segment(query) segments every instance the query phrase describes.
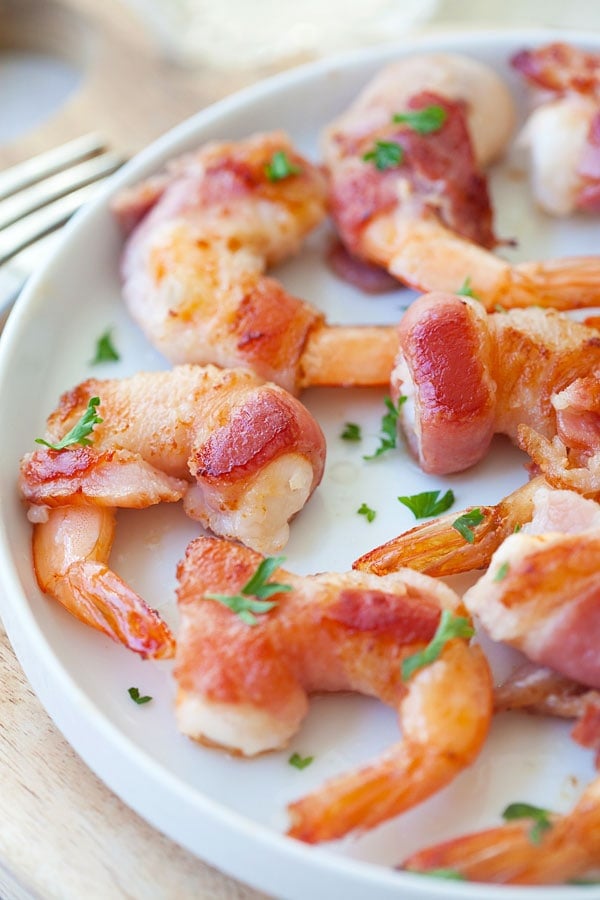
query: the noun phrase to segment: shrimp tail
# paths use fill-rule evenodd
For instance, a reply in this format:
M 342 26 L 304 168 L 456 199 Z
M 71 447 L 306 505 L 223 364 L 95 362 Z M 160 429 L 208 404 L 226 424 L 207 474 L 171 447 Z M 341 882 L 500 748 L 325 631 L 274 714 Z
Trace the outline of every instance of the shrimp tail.
M 174 656 L 175 642 L 169 628 L 156 611 L 152 609 L 118 576 L 107 565 L 115 529 L 115 511 L 107 507 L 80 506 L 53 509 L 48 512 L 47 520 L 34 525 L 33 542 L 33 556 L 36 575 L 40 588 L 56 600 L 81 621 L 134 651 L 144 658 L 168 658 Z
M 584 876 L 596 867 L 600 858 L 600 778 L 596 778 L 588 787 L 572 811 L 564 816 L 549 815 L 548 826 L 541 834 L 532 832 L 533 821 L 516 822 L 457 838 L 420 851 L 405 861 L 403 868 L 410 871 L 426 872 L 438 869 L 450 869 L 470 881 L 515 884 L 558 884 Z
M 174 655 L 175 643 L 172 633 L 158 613 L 152 609 L 117 575 L 106 566 L 98 562 L 86 560 L 73 563 L 65 573 L 55 581 L 52 595 L 70 612 L 85 624 L 91 626 L 144 658 L 170 658 Z
M 395 571 L 401 567 L 406 566 L 434 577 L 452 575 L 486 567 L 496 549 L 518 526 L 531 519 L 533 512 L 533 495 L 544 479 L 536 478 L 516 490 L 494 506 L 469 507 L 461 512 L 447 515 L 430 522 L 415 527 L 358 558 L 353 564 L 353 568 L 381 575 Z M 456 523 L 465 519 L 472 541 L 463 536 L 464 532 L 457 530 Z M 482 517 L 479 524 L 468 525 L 468 517 L 477 512 Z
M 491 677 L 483 653 L 462 641 L 454 641 L 445 649 L 444 656 L 411 678 L 411 689 L 401 704 L 400 715 L 404 739 L 375 763 L 354 773 L 333 779 L 320 790 L 292 803 L 288 808 L 291 824 L 288 834 L 307 843 L 313 843 L 340 838 L 353 830 L 367 830 L 425 800 L 453 780 L 456 775 L 476 758 L 486 738 L 492 710 Z M 441 694 L 454 679 L 460 680 L 461 690 L 454 693 L 443 713 L 439 706 Z M 450 724 L 459 722 L 460 728 Z
M 596 256 L 580 256 L 522 263 L 514 266 L 505 292 L 493 299 L 493 303 L 498 303 L 506 309 L 536 305 L 562 311 L 597 306 L 600 300 L 600 258 Z

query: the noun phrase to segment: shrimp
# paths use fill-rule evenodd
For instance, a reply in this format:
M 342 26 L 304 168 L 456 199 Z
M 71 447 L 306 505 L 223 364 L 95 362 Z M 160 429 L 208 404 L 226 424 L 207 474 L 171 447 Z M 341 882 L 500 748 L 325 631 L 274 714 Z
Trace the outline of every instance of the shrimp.
M 404 862 L 402 868 L 409 871 L 425 873 L 432 870 L 449 869 L 469 881 L 515 884 L 558 884 L 594 873 L 600 864 L 600 778 L 596 778 L 586 789 L 578 802 L 570 812 L 564 815 L 549 814 L 546 820 L 547 826 L 539 837 L 531 835 L 533 820 L 515 822 L 448 841 L 416 853 Z
M 553 216 L 567 216 L 578 210 L 596 213 L 600 211 L 600 54 L 581 50 L 563 43 L 554 43 L 532 50 L 521 51 L 513 56 L 511 63 L 535 89 L 534 106 L 516 143 L 528 151 L 533 194 L 538 205 Z
M 256 135 L 243 141 L 212 143 L 170 164 L 168 171 L 118 195 L 113 206 L 125 229 L 131 229 L 122 257 L 123 296 L 130 313 L 154 346 L 173 363 L 215 364 L 224 367 L 242 366 L 294 393 L 309 385 L 387 385 L 398 343 L 393 327 L 328 327 L 318 309 L 286 292 L 279 282 L 265 275 L 265 269 L 297 251 L 304 236 L 324 219 L 326 211 L 326 182 L 322 171 L 296 152 L 285 135 L 277 133 Z
M 326 164 L 332 167 L 372 139 L 374 134 L 386 129 L 395 114 L 403 112 L 417 93 L 426 92 L 457 102 L 463 106 L 476 164 L 481 167 L 488 166 L 502 154 L 512 134 L 517 118 L 511 94 L 501 78 L 489 67 L 470 57 L 447 53 L 433 53 L 408 56 L 386 66 L 366 85 L 347 110 L 324 130 L 323 147 Z M 490 109 L 494 109 L 494 115 L 490 116 Z
M 403 733 L 402 741 L 371 765 L 327 782 L 320 790 L 290 804 L 290 835 L 310 844 L 339 838 L 354 830 L 366 830 L 410 808 L 443 787 L 476 758 L 487 733 L 492 710 L 492 691 L 489 669 L 482 651 L 463 637 L 450 637 L 437 659 L 402 680 L 401 664 L 430 643 L 443 616 L 465 616 L 459 599 L 449 587 L 407 569 L 383 578 L 353 572 L 299 576 L 277 568 L 273 609 L 256 614 L 253 628 L 232 611 L 243 609 L 244 589 L 264 559 L 253 551 L 208 537 L 192 541 L 178 570 L 178 601 L 181 617 L 175 672 L 177 682 L 176 715 L 180 731 L 194 739 L 247 757 L 284 747 L 298 728 L 307 711 L 309 693 L 351 690 L 378 698 L 398 711 Z
M 491 251 L 498 243 L 492 228 L 492 211 L 482 167 L 504 147 L 510 136 L 514 120 L 511 97 L 496 75 L 477 63 L 449 90 L 443 79 L 429 78 L 413 63 L 416 77 L 404 79 L 401 65 L 384 69 L 352 105 L 324 131 L 324 156 L 329 169 L 332 216 L 347 251 L 365 261 L 380 265 L 401 282 L 421 291 L 456 291 L 469 278 L 474 292 L 488 311 L 503 307 L 549 306 L 562 309 L 597 305 L 600 300 L 600 257 L 586 256 L 539 262 L 524 262 L 512 265 Z M 412 114 L 429 106 L 441 107 L 446 121 L 426 134 L 417 133 L 407 121 L 397 123 L 395 114 Z M 377 148 L 388 153 L 387 158 L 377 157 Z M 396 147 L 395 157 L 389 156 L 389 147 Z M 487 140 L 491 143 L 482 150 L 480 143 Z M 452 58 L 449 71 L 458 63 Z M 410 72 L 411 58 L 404 63 Z
M 485 455 L 494 433 L 506 434 L 531 455 L 541 471 L 558 487 L 572 487 L 591 496 L 600 490 L 600 380 L 600 341 L 597 331 L 551 310 L 533 308 L 486 314 L 481 305 L 471 298 L 433 292 L 414 301 L 399 325 L 400 350 L 391 378 L 393 395 L 403 394 L 409 400 L 402 405 L 399 425 L 425 473 L 444 474 L 461 471 L 476 463 Z M 545 445 L 556 437 L 561 445 Z
M 353 564 L 353 568 L 379 575 L 385 575 L 407 565 L 432 577 L 440 577 L 463 573 L 488 566 L 493 554 L 505 538 L 532 518 L 535 492 L 547 483 L 541 476 L 521 486 L 498 504 L 467 508 L 459 512 L 453 512 L 429 522 L 420 524 L 359 557 Z M 472 527 L 472 542 L 466 541 L 464 537 L 453 525 L 459 517 L 471 516 L 475 511 L 480 522 Z
M 94 426 L 91 445 L 74 444 L 61 450 L 46 448 L 26 455 L 21 462 L 20 489 L 34 524 L 33 550 L 34 566 L 40 587 L 84 621 L 143 655 L 172 656 L 173 640 L 165 625 L 107 566 L 114 533 L 114 508 L 143 508 L 156 503 L 183 500 L 185 512 L 208 529 L 266 551 L 280 550 L 289 536 L 289 519 L 303 507 L 323 476 L 325 440 L 317 423 L 299 402 L 278 386 L 266 384 L 246 370 L 219 370 L 213 367 L 182 366 L 168 372 L 141 373 L 121 380 L 88 380 L 64 395 L 56 411 L 48 419 L 47 442 L 55 442 L 79 421 L 96 397 L 103 417 Z
M 505 642 L 524 653 L 528 659 L 589 687 L 600 689 L 600 568 L 598 564 L 600 549 L 600 504 L 571 491 L 553 489 L 541 479 L 536 479 L 495 507 L 478 509 L 483 521 L 472 527 L 472 543 L 462 538 L 450 522 L 460 517 L 460 513 L 417 528 L 359 559 L 354 565 L 359 569 L 377 573 L 390 572 L 397 565 L 409 565 L 428 574 L 448 575 L 487 565 L 487 570 L 464 595 L 463 603 L 493 640 Z M 446 553 L 446 536 L 452 543 Z M 462 547 L 455 539 L 451 532 L 461 538 Z M 514 533 L 516 523 L 521 529 Z

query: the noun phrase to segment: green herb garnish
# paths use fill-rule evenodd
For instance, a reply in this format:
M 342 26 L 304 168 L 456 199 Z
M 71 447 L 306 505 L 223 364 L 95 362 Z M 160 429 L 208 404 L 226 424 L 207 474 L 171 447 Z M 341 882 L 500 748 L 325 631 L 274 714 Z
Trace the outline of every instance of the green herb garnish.
M 445 109 L 438 105 L 430 105 L 418 110 L 412 110 L 404 113 L 394 114 L 392 121 L 396 123 L 402 123 L 407 125 L 414 131 L 420 134 L 428 134 L 440 130 L 447 118 L 447 114 Z
M 449 509 L 455 499 L 453 491 L 449 489 L 444 495 L 440 497 L 441 492 L 440 490 L 425 492 L 410 496 L 400 496 L 396 499 L 412 511 L 416 519 L 439 515 Z
M 91 434 L 95 425 L 102 423 L 103 419 L 98 416 L 96 412 L 96 408 L 100 403 L 99 397 L 92 397 L 88 402 L 87 408 L 81 418 L 69 432 L 56 444 L 52 444 L 41 438 L 36 438 L 35 442 L 43 445 L 53 450 L 62 450 L 69 446 L 76 444 L 87 446 L 91 445 L 92 441 L 88 439 L 87 435 Z
M 256 615 L 262 615 L 277 605 L 277 601 L 270 601 L 266 599 L 277 593 L 288 592 L 292 590 L 292 585 L 271 582 L 267 580 L 286 558 L 278 555 L 278 557 L 267 557 L 261 562 L 256 571 L 241 589 L 239 594 L 227 595 L 216 593 L 205 593 L 205 597 L 219 602 L 231 609 L 243 621 L 247 624 L 253 626 L 259 624 Z
M 295 767 L 300 770 L 304 769 L 313 762 L 314 756 L 301 757 L 298 753 L 294 752 L 288 760 L 289 764 Z
M 365 503 L 363 502 L 360 507 L 357 511 L 358 515 L 364 515 L 368 522 L 372 522 L 376 516 L 376 511 L 371 508 Z
M 148 695 L 141 696 L 138 687 L 130 687 L 128 690 L 129 695 L 134 702 L 139 705 L 145 704 L 149 702 L 154 698 Z
M 460 533 L 468 543 L 474 543 L 474 533 L 473 528 L 481 523 L 485 517 L 480 508 L 475 508 L 458 517 L 452 524 L 452 527 Z
M 480 300 L 479 296 L 474 292 L 471 286 L 471 281 L 470 277 L 466 277 L 461 287 L 456 291 L 456 295 L 469 297 L 476 300 Z
M 519 523 L 516 523 L 514 527 L 513 532 L 515 534 L 519 533 L 522 527 L 523 526 Z
M 344 428 L 339 437 L 344 440 L 357 442 L 362 439 L 361 426 L 352 422 L 346 422 Z
M 362 456 L 366 460 L 370 460 L 378 457 L 389 449 L 394 449 L 397 445 L 397 425 L 400 407 L 407 400 L 407 396 L 401 395 L 395 405 L 389 396 L 384 397 L 384 403 L 388 410 L 383 416 L 381 422 L 379 440 L 380 438 L 380 445 L 373 454 Z
M 300 174 L 301 168 L 290 161 L 285 151 L 275 151 L 272 156 L 270 162 L 265 165 L 264 170 L 269 181 L 276 182 L 284 179 L 293 175 Z
M 375 166 L 378 170 L 385 170 L 399 166 L 402 164 L 404 156 L 404 149 L 400 144 L 393 142 L 377 140 L 372 150 L 364 154 L 362 158 L 365 162 L 373 162 Z
M 402 681 L 406 681 L 418 670 L 434 662 L 438 659 L 447 643 L 454 638 L 469 638 L 473 636 L 474 630 L 470 622 L 466 617 L 457 616 L 447 609 L 442 611 L 437 629 L 430 643 L 422 650 L 408 657 L 402 661 L 401 668 Z
M 545 832 L 552 827 L 551 812 L 545 809 L 527 803 L 515 802 L 506 807 L 502 814 L 503 819 L 506 821 L 516 820 L 525 818 L 533 820 L 533 825 L 529 833 L 529 838 L 533 844 L 539 844 Z
M 450 880 L 463 881 L 467 880 L 463 874 L 454 869 L 448 868 L 438 868 L 425 871 L 409 870 L 412 874 L 417 874 Z
M 94 357 L 91 361 L 92 366 L 100 363 L 120 360 L 120 355 L 116 350 L 112 342 L 110 330 L 106 330 L 98 339 L 96 345 L 96 352 Z
M 508 562 L 503 562 L 499 567 L 496 573 L 493 578 L 493 582 L 499 582 L 503 580 L 507 575 L 509 571 L 509 566 Z

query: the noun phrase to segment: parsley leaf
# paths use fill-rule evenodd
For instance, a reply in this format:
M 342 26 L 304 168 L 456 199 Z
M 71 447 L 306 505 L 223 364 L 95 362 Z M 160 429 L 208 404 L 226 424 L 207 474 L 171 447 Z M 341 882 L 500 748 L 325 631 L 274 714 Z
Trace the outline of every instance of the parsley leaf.
M 340 435 L 340 438 L 347 441 L 352 441 L 356 442 L 362 440 L 361 426 L 352 422 L 346 422 L 344 428 L 344 429 Z
M 407 125 L 414 131 L 420 134 L 427 134 L 435 132 L 441 129 L 447 118 L 447 114 L 444 108 L 438 105 L 434 104 L 418 110 L 413 110 L 393 115 L 392 121 L 396 123 L 403 123 Z
M 527 803 L 517 802 L 507 806 L 502 813 L 502 816 L 505 821 L 510 821 L 525 818 L 533 820 L 533 825 L 529 833 L 530 841 L 535 844 L 539 844 L 545 832 L 552 827 L 551 812 L 545 809 Z
M 270 162 L 265 165 L 264 170 L 269 181 L 276 182 L 287 178 L 293 175 L 300 174 L 302 168 L 292 163 L 285 151 L 275 151 L 272 156 Z
M 500 565 L 496 573 L 493 578 L 493 582 L 499 582 L 503 580 L 507 575 L 509 571 L 509 566 L 508 562 L 504 562 L 504 563 Z
M 426 871 L 408 870 L 415 874 L 420 874 L 428 876 L 450 880 L 465 881 L 467 880 L 465 876 L 457 870 L 450 868 L 438 868 L 436 869 L 431 869 Z
M 301 757 L 296 751 L 290 757 L 288 761 L 290 765 L 295 767 L 300 770 L 304 769 L 314 761 L 314 756 Z
M 136 704 L 141 705 L 150 702 L 153 698 L 147 695 L 141 696 L 138 687 L 130 687 L 128 690 L 129 695 Z
M 456 292 L 457 295 L 469 297 L 476 300 L 480 300 L 479 296 L 474 292 L 471 286 L 471 281 L 470 277 L 466 277 L 462 285 Z
M 437 629 L 430 643 L 422 650 L 408 657 L 402 661 L 401 668 L 402 681 L 406 681 L 418 670 L 434 662 L 438 659 L 447 643 L 454 638 L 469 638 L 473 636 L 474 630 L 470 622 L 466 617 L 457 616 L 445 608 L 442 612 Z
M 480 508 L 475 508 L 458 517 L 452 524 L 452 527 L 460 533 L 468 543 L 474 543 L 474 535 L 473 528 L 484 520 L 485 517 Z
M 292 591 L 292 585 L 267 581 L 286 557 L 279 556 L 277 557 L 267 557 L 262 561 L 246 584 L 241 588 L 239 594 L 227 595 L 216 593 L 205 593 L 205 597 L 219 602 L 231 609 L 242 621 L 251 626 L 259 624 L 256 616 L 267 612 L 278 605 L 276 601 L 268 601 L 268 598 L 277 593 Z
M 373 162 L 376 168 L 381 171 L 396 167 L 402 164 L 404 156 L 404 150 L 402 146 L 395 142 L 376 140 L 373 149 L 363 155 L 362 159 L 366 162 Z
M 371 508 L 365 503 L 363 502 L 357 512 L 359 515 L 363 515 L 369 523 L 375 519 L 376 515 L 376 511 Z
M 455 499 L 453 491 L 449 488 L 444 495 L 440 497 L 441 490 L 424 492 L 410 496 L 400 496 L 396 499 L 412 511 L 416 519 L 439 515 L 449 509 Z
M 100 403 L 100 397 L 92 397 L 89 401 L 86 409 L 81 418 L 69 432 L 56 444 L 52 444 L 41 438 L 36 438 L 35 442 L 43 445 L 53 450 L 62 450 L 71 445 L 78 444 L 85 446 L 90 446 L 93 442 L 86 437 L 91 434 L 95 425 L 102 423 L 103 419 L 98 416 L 95 409 Z
M 388 410 L 383 416 L 381 422 L 379 440 L 380 438 L 380 445 L 373 454 L 363 456 L 363 459 L 370 460 L 378 457 L 389 449 L 394 449 L 397 445 L 397 424 L 401 405 L 407 400 L 406 396 L 400 395 L 396 406 L 388 395 L 384 399 L 384 403 Z
M 111 331 L 107 329 L 98 339 L 96 343 L 96 350 L 94 358 L 91 360 L 91 364 L 94 365 L 110 361 L 118 361 L 120 357 L 112 342 L 111 335 Z

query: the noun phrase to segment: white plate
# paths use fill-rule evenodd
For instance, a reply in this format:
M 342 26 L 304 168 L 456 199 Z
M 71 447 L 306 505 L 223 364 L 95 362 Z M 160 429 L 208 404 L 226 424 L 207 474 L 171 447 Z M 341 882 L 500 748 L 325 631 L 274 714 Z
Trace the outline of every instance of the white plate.
M 1 479 L 1 611 L 9 636 L 33 687 L 55 722 L 90 767 L 131 807 L 183 846 L 229 873 L 281 898 L 371 898 L 529 898 L 535 889 L 472 886 L 394 872 L 392 866 L 422 845 L 496 822 L 508 801 L 525 800 L 558 810 L 568 809 L 592 774 L 591 755 L 569 740 L 567 724 L 515 715 L 499 717 L 480 760 L 440 794 L 413 811 L 364 836 L 315 849 L 284 837 L 286 803 L 322 783 L 329 776 L 371 758 L 398 738 L 394 714 L 377 702 L 350 696 L 315 699 L 307 721 L 289 750 L 316 756 L 313 765 L 300 772 L 288 765 L 288 752 L 244 762 L 194 744 L 176 732 L 171 710 L 173 689 L 168 666 L 144 662 L 79 623 L 38 591 L 30 563 L 30 527 L 17 497 L 16 480 L 20 456 L 31 448 L 60 392 L 90 375 L 126 375 L 141 369 L 163 368 L 165 364 L 129 321 L 119 301 L 118 259 L 122 240 L 107 208 L 109 193 L 154 171 L 168 158 L 211 137 L 243 137 L 260 129 L 285 128 L 303 151 L 316 158 L 320 127 L 340 111 L 380 65 L 401 54 L 442 48 L 467 53 L 497 67 L 519 94 L 520 88 L 506 64 L 512 50 L 552 39 L 548 32 L 440 36 L 394 48 L 386 47 L 302 68 L 255 87 L 200 113 L 146 150 L 115 177 L 105 195 L 71 222 L 49 263 L 30 282 L 3 335 L 0 368 L 0 419 L 3 423 Z M 286 565 L 299 572 L 347 569 L 356 556 L 412 525 L 412 514 L 397 502 L 396 495 L 452 486 L 456 496 L 456 506 L 494 502 L 524 480 L 521 453 L 499 438 L 485 461 L 465 475 L 442 479 L 424 476 L 401 448 L 372 463 L 361 458 L 377 444 L 383 391 L 312 390 L 303 398 L 322 424 L 329 442 L 325 482 L 293 525 Z M 175 564 L 198 529 L 177 507 L 121 513 L 112 565 L 175 625 L 173 594 Z M 550 221 L 532 210 L 525 186 L 499 171 L 493 177 L 501 234 L 520 236 L 519 256 L 531 258 L 597 250 L 597 223 L 584 220 Z M 336 279 L 323 265 L 323 234 L 313 237 L 302 256 L 280 269 L 287 287 L 324 307 L 332 321 L 393 322 L 412 295 L 408 291 L 370 299 Z M 123 360 L 101 370 L 88 366 L 97 336 L 111 325 Z M 346 420 L 361 422 L 366 436 L 361 447 L 338 439 Z M 156 699 L 143 708 L 133 705 L 126 691 L 133 684 Z M 581 897 L 580 888 L 543 889 L 543 897 Z M 355 513 L 363 500 L 379 512 L 372 525 Z M 495 665 L 508 666 L 511 654 L 494 653 Z M 590 37 L 572 35 L 569 39 L 589 47 Z

